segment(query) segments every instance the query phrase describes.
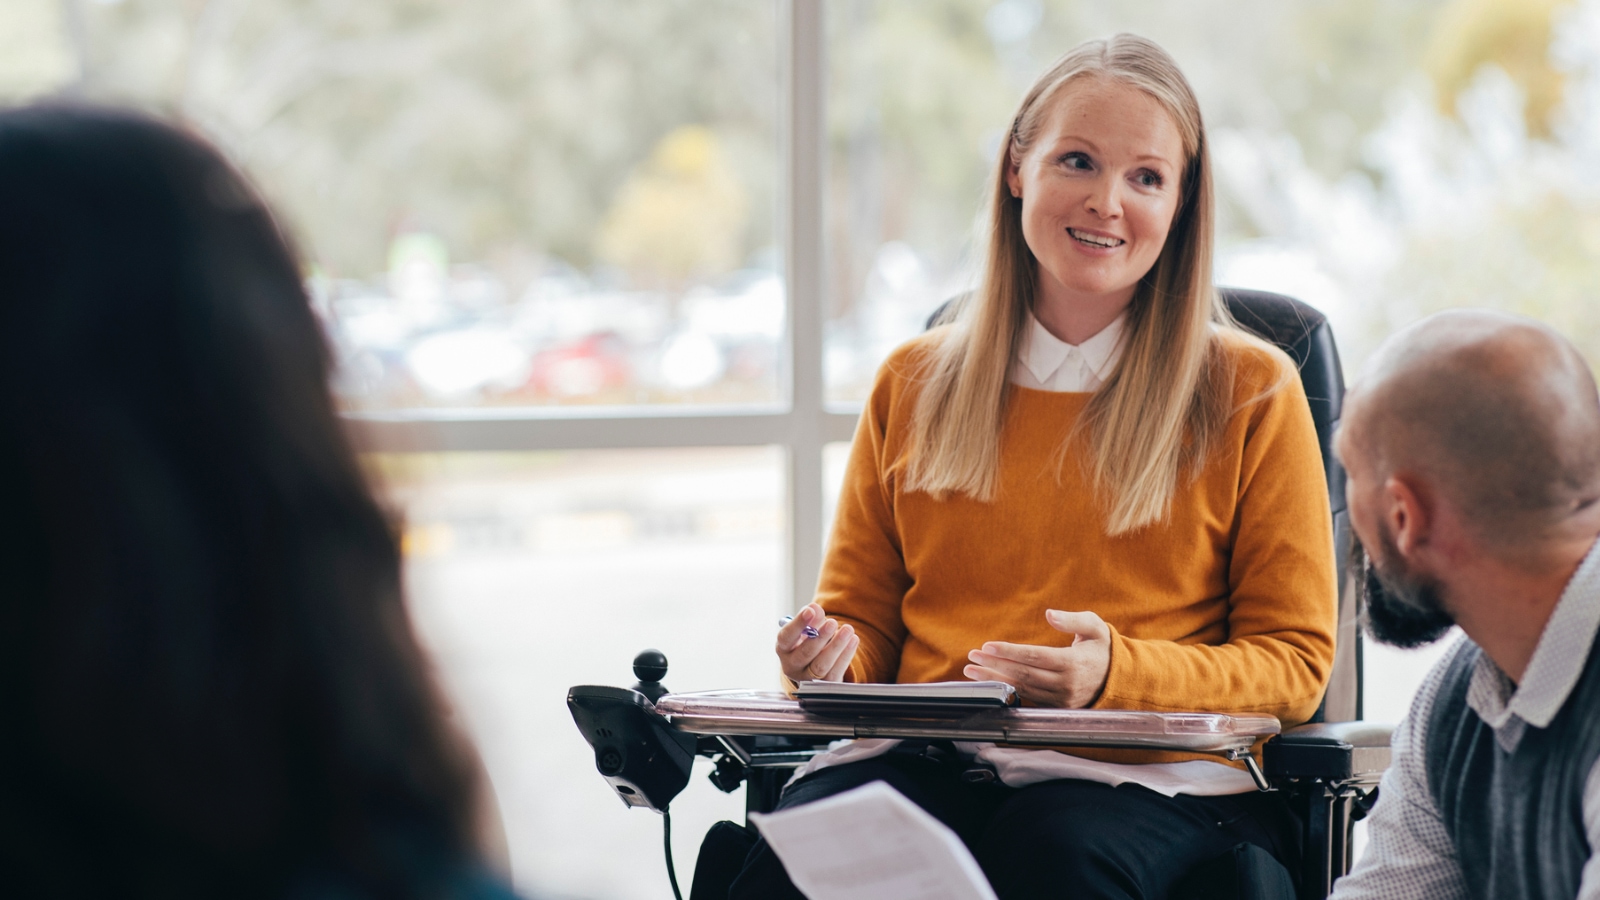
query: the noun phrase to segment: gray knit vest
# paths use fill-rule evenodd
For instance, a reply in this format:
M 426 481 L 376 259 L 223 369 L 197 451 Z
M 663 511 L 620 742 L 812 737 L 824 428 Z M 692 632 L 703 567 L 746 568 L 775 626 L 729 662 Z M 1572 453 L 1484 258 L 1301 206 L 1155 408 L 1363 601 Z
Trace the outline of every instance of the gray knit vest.
M 1474 644 L 1465 642 L 1452 656 L 1427 721 L 1425 756 L 1430 791 L 1454 846 L 1471 896 L 1482 898 L 1576 898 L 1583 866 L 1591 854 L 1583 818 L 1582 800 L 1587 778 L 1600 752 L 1600 654 L 1592 647 L 1577 684 L 1547 729 L 1528 726 L 1514 753 L 1506 754 L 1496 742 L 1493 730 L 1466 703 L 1473 670 L 1483 651 Z

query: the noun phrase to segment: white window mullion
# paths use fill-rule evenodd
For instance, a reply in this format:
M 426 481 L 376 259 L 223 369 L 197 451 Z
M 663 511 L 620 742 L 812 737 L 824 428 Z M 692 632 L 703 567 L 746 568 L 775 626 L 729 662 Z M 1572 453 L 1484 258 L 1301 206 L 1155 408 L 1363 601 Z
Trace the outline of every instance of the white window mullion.
M 785 39 L 785 188 L 784 254 L 787 292 L 788 393 L 791 403 L 791 430 L 786 442 L 790 596 L 790 609 L 796 609 L 811 601 L 823 553 L 822 447 L 830 435 L 824 403 L 823 338 L 825 124 L 824 109 L 826 82 L 823 0 L 787 0 Z
M 789 448 L 797 431 L 809 431 L 808 440 L 817 444 L 850 440 L 858 417 L 855 413 L 832 411 L 802 416 L 793 413 L 748 411 L 709 413 L 703 407 L 671 408 L 639 412 L 597 407 L 594 414 L 565 408 L 552 411 L 502 413 L 476 416 L 472 411 L 414 411 L 380 414 L 347 414 L 345 418 L 352 440 L 360 452 L 506 452 L 560 450 L 778 445 Z

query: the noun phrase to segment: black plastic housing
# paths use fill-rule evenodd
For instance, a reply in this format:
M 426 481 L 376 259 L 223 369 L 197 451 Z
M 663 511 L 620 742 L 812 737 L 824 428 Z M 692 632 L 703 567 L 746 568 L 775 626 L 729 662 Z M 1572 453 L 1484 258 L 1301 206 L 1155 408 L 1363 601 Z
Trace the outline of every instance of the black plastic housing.
M 688 783 L 695 755 L 696 737 L 674 731 L 654 709 L 652 702 L 638 691 L 610 686 L 582 685 L 571 688 L 566 701 L 580 732 L 594 750 L 596 768 L 626 805 L 663 812 Z

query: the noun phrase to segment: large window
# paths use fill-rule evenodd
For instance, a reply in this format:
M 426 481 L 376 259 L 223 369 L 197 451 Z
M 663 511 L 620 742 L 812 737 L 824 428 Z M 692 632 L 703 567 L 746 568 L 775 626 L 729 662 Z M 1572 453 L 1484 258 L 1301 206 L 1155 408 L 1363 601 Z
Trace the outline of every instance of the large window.
M 1505 307 L 1545 318 L 1600 358 L 1600 0 L 591 0 L 5 0 L 0 5 L 0 101 L 61 94 L 142 104 L 185 120 L 223 146 L 273 201 L 308 261 L 307 278 L 341 362 L 336 389 L 406 529 L 409 589 L 417 620 L 490 767 L 507 821 L 517 882 L 531 891 L 578 898 L 660 897 L 659 820 L 621 808 L 596 775 L 560 700 L 570 683 L 624 683 L 633 651 L 655 644 L 671 656 L 675 689 L 772 684 L 771 619 L 812 592 L 842 453 L 876 365 L 942 301 L 971 286 L 980 249 L 972 238 L 1002 132 L 1022 91 L 1051 60 L 1081 39 L 1131 29 L 1167 45 L 1193 80 L 1208 123 L 1219 197 L 1218 280 L 1294 294 L 1329 313 L 1351 373 L 1381 336 L 1429 311 L 1462 304 Z M 1370 715 L 1400 714 L 1430 656 L 1368 649 Z M 677 861 L 686 879 L 703 826 L 740 808 L 697 778 L 681 802 Z

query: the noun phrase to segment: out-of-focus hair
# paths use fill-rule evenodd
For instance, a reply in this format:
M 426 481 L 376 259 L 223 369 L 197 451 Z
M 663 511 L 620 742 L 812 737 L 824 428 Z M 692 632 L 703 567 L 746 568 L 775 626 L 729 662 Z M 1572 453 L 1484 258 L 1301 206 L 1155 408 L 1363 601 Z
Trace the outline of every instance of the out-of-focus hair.
M 0 871 L 20 896 L 416 896 L 439 893 L 440 879 L 475 866 L 471 752 L 449 726 L 402 602 L 398 537 L 373 497 L 336 415 L 328 386 L 331 359 L 292 254 L 270 213 L 244 180 L 206 143 L 139 113 L 46 104 L 0 114 L 0 578 Z
M 1063 441 L 1087 440 L 1086 466 L 1106 509 L 1109 534 L 1121 534 L 1165 518 L 1182 472 L 1199 468 L 1223 430 L 1232 411 L 1233 376 L 1222 355 L 1216 330 L 1232 323 L 1212 283 L 1214 212 L 1212 177 L 1199 103 L 1174 60 L 1157 44 L 1135 35 L 1119 34 L 1109 39 L 1084 42 L 1060 58 L 1027 92 L 1002 143 L 990 184 L 986 259 L 980 284 L 950 317 L 954 323 L 934 345 L 925 366 L 915 416 L 907 488 L 941 496 L 951 492 L 992 500 L 998 485 L 999 439 L 1009 392 L 1008 378 L 1034 304 L 1039 265 L 1025 242 L 1021 220 L 1022 201 L 1008 192 L 1007 171 L 1021 164 L 1063 90 L 1080 80 L 1099 79 L 1129 85 L 1156 99 L 1179 130 L 1185 157 L 1179 204 L 1165 244 L 1151 270 L 1138 282 L 1128 312 L 1121 360 L 1088 405 L 1080 427 Z

